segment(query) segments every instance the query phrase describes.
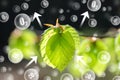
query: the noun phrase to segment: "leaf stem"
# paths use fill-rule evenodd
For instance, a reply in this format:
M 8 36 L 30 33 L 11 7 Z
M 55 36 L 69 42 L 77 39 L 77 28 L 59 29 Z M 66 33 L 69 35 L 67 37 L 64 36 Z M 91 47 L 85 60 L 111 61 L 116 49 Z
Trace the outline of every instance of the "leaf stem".
M 63 27 L 59 24 L 58 18 L 57 17 L 56 24 L 55 26 L 51 24 L 44 24 L 45 26 L 53 28 L 59 28 L 63 31 L 64 31 Z

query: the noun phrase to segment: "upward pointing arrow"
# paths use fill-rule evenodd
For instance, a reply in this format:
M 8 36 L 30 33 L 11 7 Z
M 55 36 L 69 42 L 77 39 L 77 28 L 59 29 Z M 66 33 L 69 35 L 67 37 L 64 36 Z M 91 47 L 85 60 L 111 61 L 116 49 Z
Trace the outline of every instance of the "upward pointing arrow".
M 88 66 L 83 59 L 83 56 L 76 56 L 76 59 L 82 63 L 83 65 Z
M 41 28 L 42 28 L 42 24 L 39 18 L 39 17 L 43 16 L 39 14 L 40 13 L 34 12 L 33 19 L 34 21 L 36 19 L 38 22 Z
M 83 17 L 82 21 L 80 25 L 81 27 L 84 23 L 87 17 L 89 19 L 90 18 L 89 15 L 88 11 L 85 12 L 80 15 L 83 16 Z
M 36 65 L 37 63 L 37 58 L 39 57 L 35 56 L 32 56 L 31 58 L 32 60 L 24 67 L 26 68 L 32 64 L 34 61 Z

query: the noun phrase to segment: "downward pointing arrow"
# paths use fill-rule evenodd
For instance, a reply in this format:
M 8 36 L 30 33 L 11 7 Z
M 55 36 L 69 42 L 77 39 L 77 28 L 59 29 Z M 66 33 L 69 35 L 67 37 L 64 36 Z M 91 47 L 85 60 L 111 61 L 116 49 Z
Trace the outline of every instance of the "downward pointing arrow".
M 82 21 L 80 25 L 81 27 L 84 23 L 86 18 L 90 19 L 88 18 L 90 18 L 89 15 L 88 11 L 85 12 L 80 15 L 83 16 L 83 17 Z
M 32 60 L 24 67 L 26 68 L 32 64 L 34 61 L 36 65 L 37 63 L 37 58 L 39 57 L 36 56 L 31 57 Z
M 42 28 L 42 24 L 39 18 L 39 17 L 43 16 L 41 15 L 36 12 L 34 12 L 33 20 L 35 20 L 35 18 L 38 22 L 41 28 Z

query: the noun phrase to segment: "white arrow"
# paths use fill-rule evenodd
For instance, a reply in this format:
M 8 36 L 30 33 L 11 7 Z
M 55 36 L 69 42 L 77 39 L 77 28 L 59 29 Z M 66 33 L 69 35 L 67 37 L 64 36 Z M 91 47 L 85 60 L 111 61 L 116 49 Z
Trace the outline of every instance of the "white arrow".
M 89 19 L 90 18 L 89 15 L 88 11 L 85 12 L 80 15 L 83 16 L 83 17 L 82 21 L 80 25 L 81 27 L 84 23 L 87 17 Z
M 43 16 L 39 14 L 40 13 L 34 12 L 33 19 L 34 21 L 36 19 L 38 22 L 41 28 L 42 28 L 42 24 L 39 18 L 39 17 Z
M 83 56 L 76 56 L 76 59 L 82 63 L 83 65 L 88 66 L 83 59 Z
M 37 58 L 39 57 L 35 56 L 31 57 L 32 60 L 25 66 L 26 69 L 29 65 L 30 66 L 34 61 L 36 65 L 37 61 Z

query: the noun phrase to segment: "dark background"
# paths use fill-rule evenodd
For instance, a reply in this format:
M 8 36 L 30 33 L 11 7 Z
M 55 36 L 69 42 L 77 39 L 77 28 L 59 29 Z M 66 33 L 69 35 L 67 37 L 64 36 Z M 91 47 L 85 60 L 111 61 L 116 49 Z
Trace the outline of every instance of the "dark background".
M 27 2 L 25 0 L 0 0 L 0 12 L 4 11 L 8 13 L 10 17 L 8 22 L 4 23 L 2 23 L 0 22 L 0 54 L 3 52 L 3 47 L 7 45 L 8 43 L 8 39 L 10 35 L 10 34 L 15 28 L 14 23 L 14 19 L 17 14 L 21 13 L 25 13 L 29 15 L 33 15 L 34 12 L 39 12 L 40 9 L 43 9 L 45 10 L 45 12 L 40 19 L 41 19 L 42 24 L 46 23 L 50 23 L 55 24 L 56 18 L 57 18 L 61 15 L 58 13 L 58 9 L 63 8 L 64 10 L 63 16 L 64 14 L 66 18 L 65 21 L 60 21 L 61 24 L 69 24 L 76 28 L 79 32 L 83 32 L 83 34 L 81 35 L 87 36 L 91 36 L 95 33 L 96 33 L 100 36 L 104 36 L 107 31 L 111 28 L 119 28 L 119 26 L 114 27 L 108 20 L 106 17 L 106 15 L 114 16 L 115 15 L 120 15 L 120 11 L 119 10 L 120 5 L 118 2 L 118 5 L 114 5 L 114 2 L 117 0 L 104 0 L 104 2 L 102 2 L 102 5 L 101 9 L 103 6 L 105 7 L 110 6 L 112 7 L 112 11 L 107 11 L 103 12 L 102 9 L 96 12 L 92 12 L 88 10 L 87 5 L 80 2 L 83 0 L 48 0 L 49 2 L 49 7 L 44 9 L 44 8 L 41 7 L 40 4 L 41 0 L 31 0 L 28 2 L 27 3 L 29 4 L 29 9 L 26 11 L 21 10 L 19 13 L 14 13 L 13 10 L 12 11 L 14 5 L 18 5 L 20 6 L 23 2 Z M 94 18 L 98 20 L 98 25 L 94 28 L 90 28 L 87 23 L 87 19 L 86 21 L 83 26 L 84 27 L 80 28 L 80 23 L 83 17 L 81 14 L 86 11 L 89 11 L 90 14 L 95 16 Z M 80 9 L 78 10 L 73 10 L 69 4 L 67 4 L 71 1 L 75 2 L 79 2 L 80 4 Z M 30 24 L 35 27 L 33 28 L 36 30 L 40 30 L 44 31 L 46 28 L 41 29 L 37 22 L 38 21 L 33 21 L 35 22 Z M 78 21 L 74 23 L 70 21 L 70 16 L 72 15 L 77 15 L 79 19 L 78 20 Z M 65 11 L 69 9 L 71 11 L 68 13 Z M 6 2 L 7 3 L 3 5 L 4 2 Z M 120 2 L 119 0 L 117 1 Z

